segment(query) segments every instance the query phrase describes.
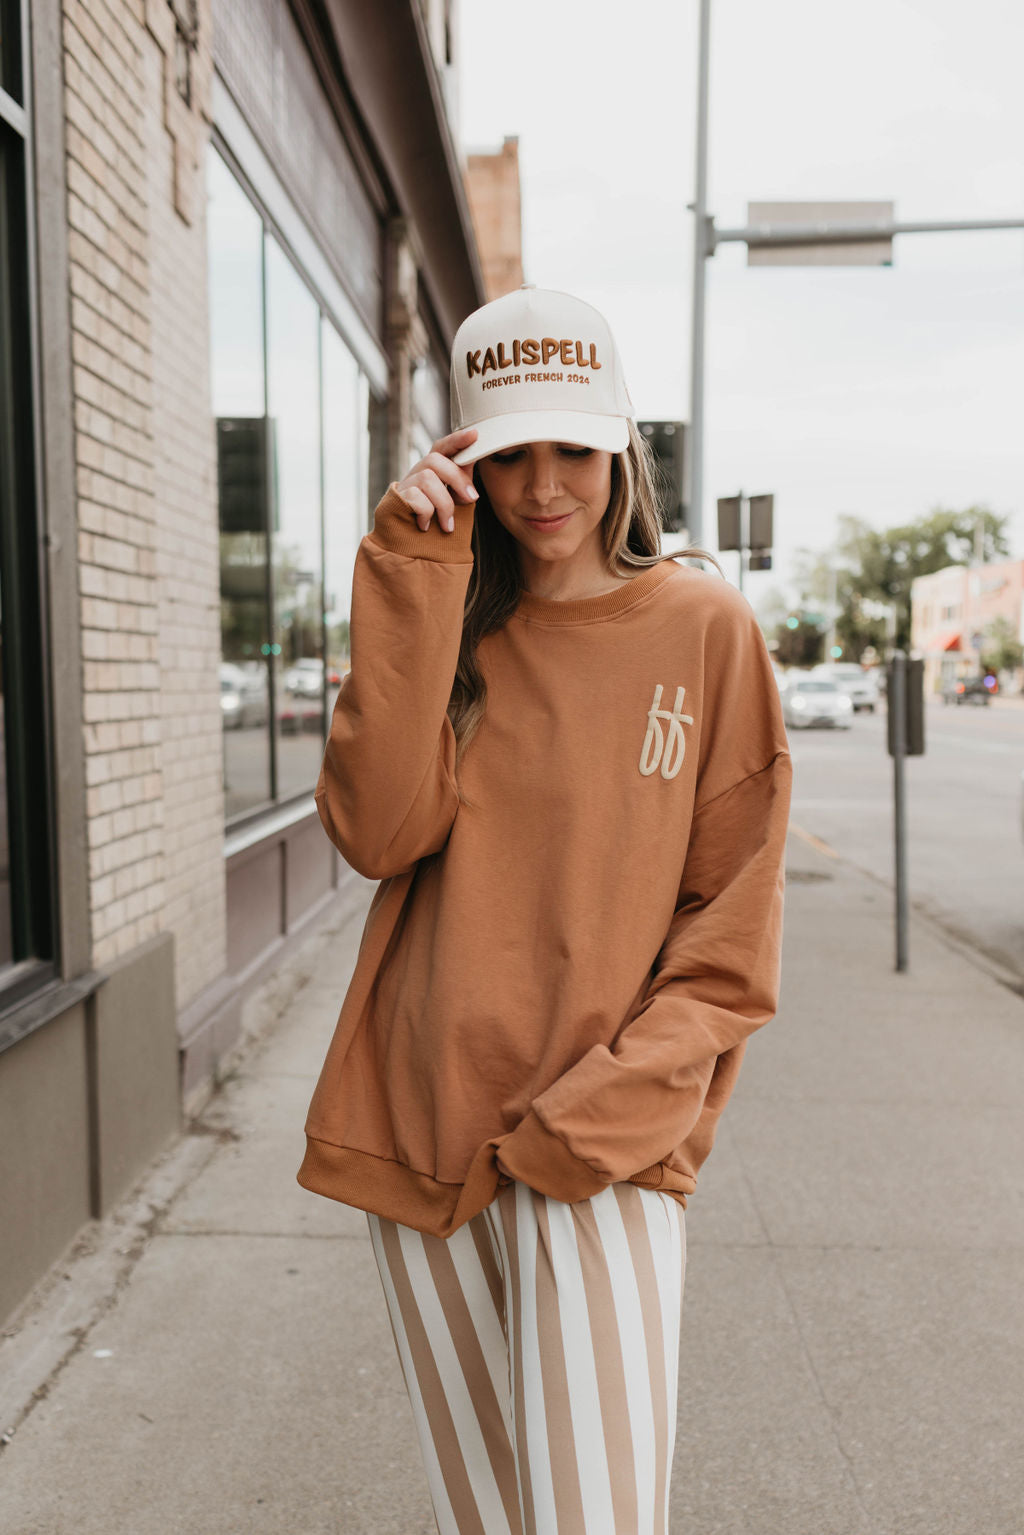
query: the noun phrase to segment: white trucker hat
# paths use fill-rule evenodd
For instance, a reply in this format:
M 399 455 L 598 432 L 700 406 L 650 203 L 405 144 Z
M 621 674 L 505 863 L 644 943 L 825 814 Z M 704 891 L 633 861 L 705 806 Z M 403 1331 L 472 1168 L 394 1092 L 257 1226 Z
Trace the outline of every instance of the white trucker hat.
M 591 305 L 568 294 L 527 284 L 473 311 L 461 325 L 453 343 L 450 386 L 452 431 L 472 425 L 478 429 L 477 441 L 454 456 L 454 462 L 463 466 L 505 448 L 536 441 L 563 442 L 615 452 L 623 452 L 629 443 L 627 419 L 635 416 L 612 333 L 605 318 Z

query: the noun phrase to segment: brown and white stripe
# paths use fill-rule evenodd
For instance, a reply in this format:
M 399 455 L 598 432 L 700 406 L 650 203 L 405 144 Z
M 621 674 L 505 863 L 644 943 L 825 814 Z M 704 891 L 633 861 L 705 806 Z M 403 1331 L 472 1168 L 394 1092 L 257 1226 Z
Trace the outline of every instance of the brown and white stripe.
M 659 1191 L 624 1182 L 612 1185 L 591 1199 L 566 1205 L 515 1182 L 501 1189 L 493 1204 L 447 1239 L 433 1238 L 370 1213 L 369 1226 L 441 1535 L 666 1535 L 675 1428 L 680 1320 L 687 1255 L 683 1206 Z

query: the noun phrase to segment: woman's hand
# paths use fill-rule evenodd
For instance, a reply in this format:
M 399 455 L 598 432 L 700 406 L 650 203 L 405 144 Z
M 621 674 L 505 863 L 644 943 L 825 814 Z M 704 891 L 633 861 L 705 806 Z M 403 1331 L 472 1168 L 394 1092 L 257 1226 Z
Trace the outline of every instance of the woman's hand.
M 468 427 L 437 440 L 428 454 L 414 466 L 400 481 L 394 482 L 391 487 L 411 510 L 421 530 L 426 531 L 432 517 L 436 515 L 441 527 L 450 533 L 454 528 L 454 496 L 464 503 L 473 503 L 479 496 L 472 480 L 472 466 L 463 468 L 455 464 L 452 456 L 470 445 L 478 435 L 476 427 Z

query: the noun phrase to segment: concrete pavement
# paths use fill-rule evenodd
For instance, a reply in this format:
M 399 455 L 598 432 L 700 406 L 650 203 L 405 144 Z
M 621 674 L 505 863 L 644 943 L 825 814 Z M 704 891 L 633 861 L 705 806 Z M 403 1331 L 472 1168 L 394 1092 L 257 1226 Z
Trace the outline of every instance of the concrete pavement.
M 784 981 L 779 1017 L 752 1040 L 740 1082 L 690 1207 L 673 1535 L 1017 1535 L 1024 1527 L 1024 1114 L 1024 1002 L 916 918 L 907 976 L 892 972 L 891 899 L 883 887 L 795 833 L 791 836 Z M 262 1001 L 262 1031 L 195 1125 L 111 1219 L 91 1231 L 23 1308 L 0 1346 L 0 1531 L 13 1535 L 426 1535 L 434 1526 L 363 1215 L 308 1193 L 296 1184 L 305 1109 L 344 991 L 371 886 L 360 881 Z

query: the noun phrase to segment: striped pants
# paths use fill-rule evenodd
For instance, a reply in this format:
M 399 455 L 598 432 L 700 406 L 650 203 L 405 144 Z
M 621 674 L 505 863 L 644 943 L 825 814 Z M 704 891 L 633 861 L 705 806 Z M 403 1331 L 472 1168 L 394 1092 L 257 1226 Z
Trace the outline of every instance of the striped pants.
M 501 1189 L 491 1205 L 445 1240 L 370 1214 L 369 1227 L 425 1464 L 439 1535 L 667 1535 L 669 1485 L 675 1436 L 679 1338 L 686 1255 L 684 1208 L 668 1195 L 622 1181 L 589 1199 L 567 1205 L 514 1181 Z

